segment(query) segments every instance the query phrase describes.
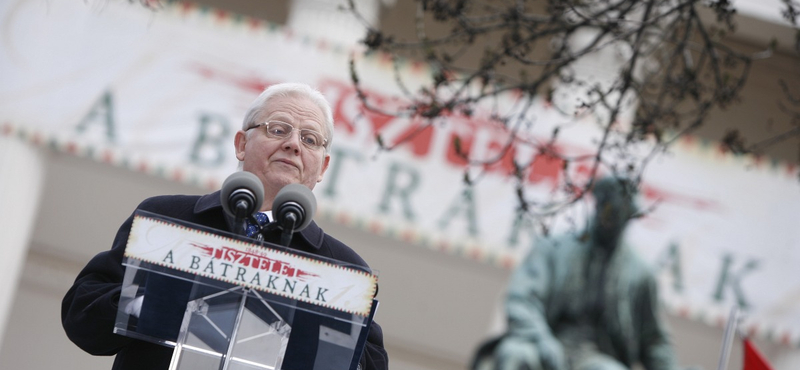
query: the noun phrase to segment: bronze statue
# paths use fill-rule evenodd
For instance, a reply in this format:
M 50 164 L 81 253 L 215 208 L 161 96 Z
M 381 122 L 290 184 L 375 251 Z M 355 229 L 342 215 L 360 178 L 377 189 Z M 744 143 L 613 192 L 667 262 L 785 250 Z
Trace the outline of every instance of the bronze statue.
M 677 368 L 674 353 L 664 326 L 659 317 L 656 282 L 650 269 L 621 239 L 625 227 L 636 211 L 633 197 L 634 190 L 627 180 L 605 178 L 594 184 L 593 193 L 596 200 L 596 214 L 586 232 L 547 239 L 537 244 L 515 271 L 510 280 L 506 305 L 508 328 L 504 335 L 481 346 L 472 365 L 473 370 L 594 370 L 629 369 L 638 362 L 647 370 L 671 370 Z

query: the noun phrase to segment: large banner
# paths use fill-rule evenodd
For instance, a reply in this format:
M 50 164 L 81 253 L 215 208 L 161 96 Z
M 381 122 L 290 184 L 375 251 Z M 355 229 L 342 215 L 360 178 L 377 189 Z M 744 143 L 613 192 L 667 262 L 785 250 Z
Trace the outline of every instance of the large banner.
M 518 217 L 514 182 L 508 175 L 512 163 L 507 157 L 486 170 L 472 188 L 462 184 L 467 165 L 451 145 L 456 135 L 472 155 L 496 155 L 509 134 L 476 114 L 474 118 L 450 117 L 450 122 L 421 129 L 420 122 L 364 112 L 349 76 L 349 50 L 256 20 L 184 3 L 170 3 L 155 12 L 128 1 L 8 1 L 0 2 L 0 132 L 38 145 L 214 190 L 237 166 L 232 143 L 249 103 L 269 84 L 288 81 L 306 82 L 321 89 L 335 109 L 336 130 L 331 165 L 324 181 L 315 189 L 321 217 L 433 249 L 512 268 L 536 242 L 536 228 Z M 673 313 L 722 325 L 732 305 L 739 305 L 747 315 L 742 327 L 753 334 L 792 344 L 800 343 L 800 275 L 793 271 L 800 258 L 800 188 L 797 169 L 783 164 L 725 155 L 706 144 L 686 139 L 651 164 L 642 187 L 643 207 L 656 206 L 644 219 L 634 222 L 627 236 L 631 245 L 657 269 L 664 303 Z M 361 82 L 372 100 L 391 106 L 396 87 L 390 63 L 378 56 L 358 60 Z M 529 195 L 545 198 L 555 191 L 564 165 L 520 146 L 512 156 L 533 159 L 533 170 L 527 180 Z M 549 124 L 571 120 L 540 101 L 528 112 Z M 578 121 L 570 128 L 576 153 L 597 132 Z M 410 136 L 408 143 L 388 153 L 380 152 L 374 139 L 378 131 L 387 143 Z M 578 227 L 584 223 L 589 207 L 578 203 L 567 218 Z M 409 63 L 404 69 L 410 80 L 427 78 L 427 67 Z M 576 167 L 574 176 L 585 172 L 586 168 Z

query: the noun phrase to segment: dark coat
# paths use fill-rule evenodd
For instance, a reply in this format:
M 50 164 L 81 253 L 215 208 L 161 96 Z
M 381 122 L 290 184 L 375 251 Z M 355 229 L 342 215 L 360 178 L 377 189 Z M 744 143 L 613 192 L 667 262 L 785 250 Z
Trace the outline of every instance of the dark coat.
M 172 356 L 173 349 L 113 333 L 124 272 L 123 255 L 133 219 L 132 215 L 119 228 L 111 249 L 100 253 L 94 257 L 80 273 L 62 301 L 62 323 L 68 337 L 83 350 L 94 355 L 116 355 L 113 370 L 132 369 L 167 369 Z M 223 212 L 218 191 L 204 196 L 189 196 L 185 195 L 161 196 L 146 199 L 136 209 L 143 210 L 220 230 L 232 231 L 233 220 Z M 325 233 L 313 222 L 293 238 L 289 248 L 354 264 L 368 269 L 366 262 L 349 247 Z M 370 328 L 365 350 L 360 362 L 361 369 L 388 370 L 388 357 L 383 345 L 382 331 L 379 325 L 373 322 Z M 290 355 L 287 349 L 287 360 Z

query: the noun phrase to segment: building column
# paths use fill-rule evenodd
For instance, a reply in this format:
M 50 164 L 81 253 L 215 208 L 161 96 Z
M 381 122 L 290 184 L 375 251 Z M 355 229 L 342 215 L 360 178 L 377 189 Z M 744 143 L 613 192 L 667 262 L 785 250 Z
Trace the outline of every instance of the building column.
M 0 348 L 4 338 L 8 320 L 13 306 L 20 278 L 25 262 L 38 210 L 45 169 L 43 153 L 40 149 L 32 146 L 15 137 L 0 134 L 0 230 L 0 242 L 3 252 L 0 262 Z

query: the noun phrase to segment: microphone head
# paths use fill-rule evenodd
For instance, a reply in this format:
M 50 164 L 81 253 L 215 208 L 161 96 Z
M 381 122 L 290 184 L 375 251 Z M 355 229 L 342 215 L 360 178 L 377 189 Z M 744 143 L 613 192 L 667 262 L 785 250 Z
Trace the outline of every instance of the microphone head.
M 272 209 L 274 218 L 280 217 L 283 206 L 290 204 L 298 206 L 303 210 L 302 215 L 298 215 L 303 218 L 298 221 L 298 225 L 295 226 L 295 232 L 299 232 L 308 226 L 311 222 L 316 210 L 316 199 L 311 190 L 306 186 L 298 184 L 288 184 L 281 189 L 277 194 L 274 200 Z
M 263 185 L 256 175 L 246 171 L 239 171 L 230 175 L 222 184 L 220 195 L 222 205 L 225 212 L 231 216 L 236 217 L 235 203 L 242 198 L 246 199 L 250 205 L 247 211 L 247 215 L 252 214 L 258 210 L 263 202 L 264 198 L 264 192 Z

